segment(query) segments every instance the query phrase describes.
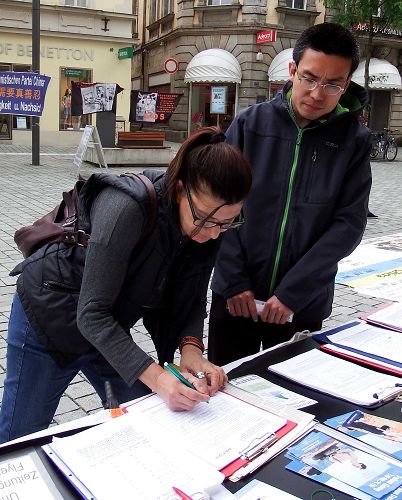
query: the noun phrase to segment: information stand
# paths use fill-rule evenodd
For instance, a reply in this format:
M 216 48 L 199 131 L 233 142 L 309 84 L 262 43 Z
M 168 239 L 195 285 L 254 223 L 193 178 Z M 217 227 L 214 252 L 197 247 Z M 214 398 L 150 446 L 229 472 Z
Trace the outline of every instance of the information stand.
M 95 149 L 97 156 L 99 167 L 108 168 L 104 155 L 101 142 L 97 128 L 93 125 L 86 125 L 75 155 L 73 162 L 73 165 L 77 167 L 77 171 L 79 171 L 87 149 L 89 142 L 91 141 Z

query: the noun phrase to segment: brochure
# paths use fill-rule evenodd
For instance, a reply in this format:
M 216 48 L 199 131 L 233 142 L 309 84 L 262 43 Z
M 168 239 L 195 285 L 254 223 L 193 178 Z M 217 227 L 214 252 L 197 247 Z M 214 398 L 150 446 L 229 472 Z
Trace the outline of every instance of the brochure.
M 286 456 L 292 460 L 298 460 L 347 484 L 364 492 L 377 499 L 389 494 L 402 485 L 402 468 L 390 463 L 323 433 L 314 430 L 296 444 L 288 448 Z
M 229 383 L 238 388 L 254 394 L 263 399 L 267 402 L 271 401 L 276 403 L 280 402 L 283 405 L 298 409 L 306 407 L 317 403 L 317 401 L 288 390 L 257 375 L 253 374 L 232 379 Z
M 402 461 L 402 423 L 376 416 L 357 410 L 326 420 L 324 423 L 329 426 L 358 439 Z
M 375 500 L 375 498 L 339 480 L 334 478 L 328 474 L 297 460 L 292 460 L 286 467 L 286 469 L 304 476 L 326 486 L 342 492 L 351 496 L 359 500 Z M 382 500 L 402 500 L 402 486 L 380 499 Z

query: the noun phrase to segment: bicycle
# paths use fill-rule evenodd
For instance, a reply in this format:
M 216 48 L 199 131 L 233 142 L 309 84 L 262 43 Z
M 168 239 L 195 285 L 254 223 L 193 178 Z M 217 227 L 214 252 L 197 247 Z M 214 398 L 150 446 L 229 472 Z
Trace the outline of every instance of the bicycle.
M 398 151 L 398 147 L 395 139 L 391 134 L 392 130 L 385 128 L 380 132 L 372 132 L 372 148 L 370 154 L 370 159 L 375 159 L 381 152 L 383 159 L 387 159 L 388 161 L 392 161 L 396 158 Z

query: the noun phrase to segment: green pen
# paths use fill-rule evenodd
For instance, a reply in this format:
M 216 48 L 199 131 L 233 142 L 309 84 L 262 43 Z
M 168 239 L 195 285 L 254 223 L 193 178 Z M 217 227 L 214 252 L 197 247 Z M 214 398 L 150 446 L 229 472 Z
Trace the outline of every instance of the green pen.
M 188 387 L 194 390 L 196 390 L 195 386 L 188 381 L 173 365 L 174 364 L 170 363 L 165 362 L 163 367 Z

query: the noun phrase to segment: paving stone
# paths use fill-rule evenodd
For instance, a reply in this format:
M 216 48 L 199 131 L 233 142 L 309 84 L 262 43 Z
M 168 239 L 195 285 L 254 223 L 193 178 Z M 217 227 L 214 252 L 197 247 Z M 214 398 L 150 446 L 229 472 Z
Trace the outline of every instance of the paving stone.
M 60 200 L 62 191 L 74 185 L 76 173 L 71 171 L 71 160 L 75 152 L 70 148 L 58 146 L 41 148 L 41 152 L 56 153 L 50 156 L 41 156 L 41 165 L 37 167 L 30 166 L 30 155 L 31 151 L 29 146 L 0 145 L 0 178 L 1 186 L 0 209 L 0 372 L 0 387 L 4 382 L 6 340 L 8 319 L 15 290 L 15 278 L 9 277 L 9 273 L 23 258 L 13 242 L 13 236 L 16 229 L 30 223 L 53 208 Z M 396 162 L 388 163 L 377 161 L 372 163 L 373 175 L 373 186 L 370 198 L 370 209 L 380 218 L 368 220 L 364 238 L 378 237 L 402 231 L 402 153 Z M 79 373 L 74 379 L 62 398 L 52 425 L 58 424 L 97 411 L 102 408 L 100 400 L 83 374 Z M 336 326 L 356 318 L 359 314 L 370 311 L 387 300 L 365 296 L 344 285 L 336 284 L 333 311 L 330 317 L 324 322 L 324 326 Z M 156 359 L 155 348 L 142 322 L 140 320 L 131 331 L 140 346 Z M 100 170 L 96 167 L 85 163 L 81 171 L 84 176 Z M 207 345 L 208 318 L 204 324 L 204 341 Z M 113 173 L 123 173 L 127 168 L 113 168 Z M 207 297 L 208 309 L 211 301 L 211 293 Z M 179 356 L 176 350 L 174 361 L 179 361 Z M 12 156 L 7 157 L 7 153 L 20 153 Z M 142 171 L 141 167 L 129 170 Z

